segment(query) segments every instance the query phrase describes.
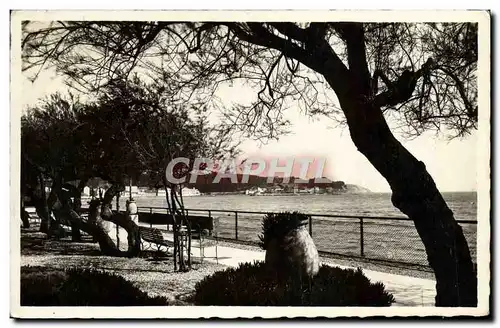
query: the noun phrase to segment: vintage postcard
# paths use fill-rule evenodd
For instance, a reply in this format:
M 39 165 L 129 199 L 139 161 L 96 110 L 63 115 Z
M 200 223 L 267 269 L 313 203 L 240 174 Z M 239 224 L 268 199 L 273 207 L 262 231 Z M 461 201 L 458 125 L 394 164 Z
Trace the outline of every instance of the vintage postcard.
M 10 161 L 11 192 L 10 315 L 14 318 L 250 318 L 462 316 L 486 317 L 490 315 L 490 12 L 480 11 L 11 11 L 11 138 Z

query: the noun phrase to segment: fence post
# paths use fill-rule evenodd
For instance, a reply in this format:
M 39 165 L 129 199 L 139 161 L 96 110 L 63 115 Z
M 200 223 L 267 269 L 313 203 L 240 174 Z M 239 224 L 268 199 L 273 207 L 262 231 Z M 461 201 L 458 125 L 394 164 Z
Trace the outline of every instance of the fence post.
M 238 213 L 237 211 L 233 212 L 235 213 L 235 239 L 238 240 Z
M 313 217 L 309 216 L 309 233 L 312 238 L 313 233 L 312 235 L 312 218 Z
M 208 210 L 208 216 L 211 220 L 212 217 L 211 214 L 211 210 Z M 211 235 L 212 237 L 212 233 L 213 233 L 211 229 L 209 232 L 210 237 Z M 214 220 L 211 221 L 214 222 Z
M 364 232 L 363 219 L 364 218 L 360 217 L 360 253 L 361 257 L 364 257 Z
M 119 231 L 119 225 L 117 224 L 115 224 L 116 234 L 117 246 L 118 250 L 120 246 Z M 120 207 L 119 200 L 120 195 L 117 195 L 116 198 L 116 210 L 118 214 L 119 212 Z

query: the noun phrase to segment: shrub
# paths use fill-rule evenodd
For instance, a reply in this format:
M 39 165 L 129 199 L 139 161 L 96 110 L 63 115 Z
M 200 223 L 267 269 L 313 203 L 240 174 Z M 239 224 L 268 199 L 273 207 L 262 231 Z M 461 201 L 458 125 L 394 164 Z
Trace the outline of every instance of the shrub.
M 214 273 L 196 284 L 193 299 L 196 305 L 243 306 L 390 306 L 394 301 L 393 295 L 387 292 L 382 283 L 371 283 L 361 270 L 343 269 L 322 265 L 317 275 L 311 279 L 289 275 L 284 277 L 268 266 L 263 262 L 243 263 L 237 268 L 231 268 Z
M 39 267 L 21 267 L 21 306 L 143 306 L 168 305 L 166 299 L 162 297 L 150 297 L 121 276 L 94 269 L 87 269 L 73 268 L 61 270 Z
M 66 278 L 66 274 L 62 271 L 51 270 L 49 271 L 39 267 L 21 267 L 21 282 L 20 286 L 21 290 L 20 298 L 22 306 L 27 306 L 46 305 L 48 306 L 57 304 L 57 297 L 60 284 L 62 284 Z
M 269 213 L 263 218 L 262 223 L 262 235 L 259 235 L 260 242 L 259 246 L 266 251 L 268 243 L 273 239 L 281 240 L 289 232 L 307 224 L 308 222 L 309 216 L 298 212 L 283 212 L 279 213 Z

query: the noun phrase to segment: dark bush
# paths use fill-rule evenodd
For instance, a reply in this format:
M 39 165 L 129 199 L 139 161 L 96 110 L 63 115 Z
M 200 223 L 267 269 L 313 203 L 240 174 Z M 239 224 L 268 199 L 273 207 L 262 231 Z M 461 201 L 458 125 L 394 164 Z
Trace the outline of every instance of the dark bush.
M 38 305 L 41 306 L 46 305 L 48 306 L 57 304 L 57 297 L 60 284 L 62 284 L 66 278 L 64 271 L 49 270 L 39 267 L 22 267 L 21 270 L 21 286 L 20 284 L 21 292 L 20 297 L 22 306 L 34 306 Z
M 394 301 L 392 294 L 388 293 L 382 283 L 371 283 L 361 270 L 343 269 L 322 265 L 317 275 L 312 279 L 288 276 L 284 277 L 268 266 L 263 262 L 241 264 L 238 268 L 230 268 L 226 270 L 217 272 L 196 284 L 193 299 L 196 305 L 246 306 L 390 306 Z
M 166 299 L 162 297 L 150 297 L 121 276 L 94 269 L 76 269 L 72 268 L 64 270 L 53 269 L 41 267 L 21 267 L 21 306 L 143 306 L 168 305 Z

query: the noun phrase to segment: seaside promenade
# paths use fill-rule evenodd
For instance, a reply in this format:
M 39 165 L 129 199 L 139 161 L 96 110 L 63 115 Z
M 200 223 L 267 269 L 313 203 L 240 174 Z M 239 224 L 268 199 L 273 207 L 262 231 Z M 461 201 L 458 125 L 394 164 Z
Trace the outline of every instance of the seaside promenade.
M 386 287 L 387 291 L 393 294 L 395 298 L 395 303 L 391 306 L 419 306 L 434 307 L 436 293 L 434 280 L 426 279 L 365 269 L 361 269 L 372 282 L 382 282 Z M 216 245 L 212 243 L 204 247 L 203 254 L 204 254 L 203 261 L 207 261 L 231 267 L 236 267 L 241 263 L 257 261 L 263 261 L 265 258 L 265 251 L 261 250 L 257 250 L 243 249 L 237 246 L 231 247 L 229 242 L 224 242 L 224 245 Z M 201 254 L 198 241 L 193 241 L 191 252 L 194 259 L 201 259 Z M 343 268 L 356 268 L 338 264 L 332 259 L 321 258 L 322 262 L 327 265 Z M 173 240 L 172 234 L 162 231 L 165 239 Z
M 362 269 L 365 275 L 372 281 L 378 281 L 383 283 L 388 291 L 394 295 L 396 302 L 392 306 L 434 306 L 436 293 L 434 280 L 393 274 L 388 273 Z M 204 247 L 204 260 L 221 264 L 232 267 L 237 267 L 240 263 L 265 260 L 265 252 L 248 250 L 225 246 L 217 246 L 217 260 L 215 255 L 216 250 L 215 246 Z M 346 266 L 335 264 L 334 260 L 328 259 L 329 260 L 321 259 L 324 264 L 343 268 L 347 268 Z M 196 243 L 193 243 L 192 251 L 193 257 L 200 257 L 200 248 L 196 247 Z
M 412 306 L 434 307 L 436 293 L 435 286 L 435 280 L 396 274 L 366 269 L 362 268 L 364 274 L 373 282 L 381 282 L 385 285 L 387 290 L 394 295 L 395 299 L 393 307 Z M 204 247 L 203 254 L 203 261 L 207 261 L 230 267 L 236 267 L 241 263 L 257 261 L 263 261 L 265 257 L 265 252 L 256 248 L 254 250 L 248 249 L 243 249 L 237 245 L 231 248 L 231 243 L 225 242 L 217 247 L 212 243 Z M 323 264 L 344 268 L 356 268 L 353 266 L 347 266 L 336 263 L 334 259 L 321 258 Z M 201 252 L 198 242 L 194 241 L 192 245 L 192 254 L 193 258 L 200 259 Z M 121 241 L 126 240 L 126 232 L 122 229 L 119 234 Z M 165 239 L 173 240 L 172 234 L 162 231 Z M 110 237 L 116 241 L 116 233 L 110 233 Z M 138 223 L 143 226 L 150 226 L 146 224 Z M 121 246 L 127 247 L 122 241 Z

